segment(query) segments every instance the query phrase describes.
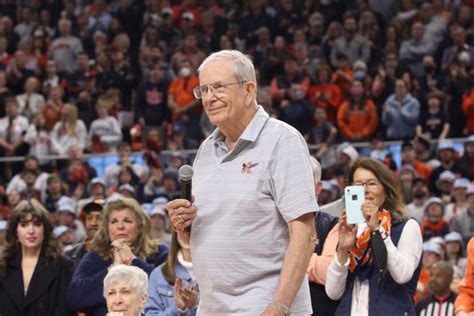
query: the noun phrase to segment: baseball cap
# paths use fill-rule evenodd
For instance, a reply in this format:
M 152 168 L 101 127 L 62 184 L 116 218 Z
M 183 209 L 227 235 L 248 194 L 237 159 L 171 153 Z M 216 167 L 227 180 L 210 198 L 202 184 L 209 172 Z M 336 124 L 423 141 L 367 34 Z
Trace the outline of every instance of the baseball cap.
M 444 170 L 439 176 L 437 183 L 439 186 L 442 181 L 447 181 L 454 182 L 456 179 L 456 177 L 453 172 L 452 172 L 448 170 Z
M 445 139 L 445 140 L 440 141 L 438 145 L 438 151 L 444 150 L 446 149 L 450 149 L 454 151 L 454 143 L 450 140 L 449 139 Z
M 188 11 L 186 13 L 185 11 L 182 15 L 182 19 L 187 19 L 193 21 L 194 21 L 194 14 L 192 12 Z
M 0 231 L 2 231 L 6 230 L 7 225 L 7 221 L 3 220 L 0 220 Z
M 148 212 L 149 217 L 151 217 L 155 215 L 159 215 L 163 217 L 165 219 L 168 217 L 166 212 L 163 206 L 161 205 L 155 205 L 151 207 Z
M 345 153 L 343 154 L 345 154 L 349 157 L 351 161 L 357 159 L 359 155 L 356 149 L 351 145 L 347 143 L 344 143 L 340 145 L 338 149 L 339 154 Z
M 56 205 L 57 207 L 57 211 L 60 212 L 67 212 L 71 213 L 75 215 L 76 214 L 75 207 L 76 209 L 76 204 L 74 200 L 71 198 L 64 196 L 58 200 L 58 201 Z
M 443 210 L 445 206 L 445 205 L 442 199 L 437 197 L 432 197 L 427 200 L 426 199 L 425 206 L 425 210 L 432 204 L 436 203 L 442 206 Z
M 466 196 L 473 194 L 474 194 L 474 185 L 470 184 L 466 193 Z
M 136 191 L 134 187 L 131 185 L 127 183 L 125 184 L 123 184 L 119 186 L 118 190 L 119 192 L 125 190 L 129 191 L 130 192 L 135 195 Z
M 463 243 L 463 239 L 460 233 L 454 231 L 446 235 L 445 236 L 444 238 L 445 242 L 453 242 L 457 241 L 458 242 Z
M 441 254 L 443 253 L 441 245 L 437 243 L 430 241 L 428 241 L 423 244 L 423 252 L 426 253 L 432 253 Z
M 106 183 L 105 182 L 102 178 L 98 177 L 96 177 L 92 179 L 90 183 L 91 186 L 95 184 L 100 184 L 104 186 L 105 187 L 106 187 Z
M 172 16 L 173 14 L 173 10 L 169 7 L 165 7 L 167 8 L 162 9 L 161 14 L 164 16 Z
M 68 227 L 64 225 L 60 225 L 60 226 L 55 227 L 53 231 L 53 235 L 57 238 L 61 237 L 62 235 L 68 231 Z
M 464 178 L 457 178 L 459 179 L 455 179 L 454 183 L 453 188 L 462 188 L 469 189 L 470 184 L 468 179 Z

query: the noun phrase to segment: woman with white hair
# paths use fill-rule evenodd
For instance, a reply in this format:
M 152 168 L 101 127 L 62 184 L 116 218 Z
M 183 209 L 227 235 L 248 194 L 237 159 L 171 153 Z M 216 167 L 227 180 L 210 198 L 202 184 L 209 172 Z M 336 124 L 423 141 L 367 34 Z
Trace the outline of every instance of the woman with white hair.
M 148 282 L 148 276 L 143 270 L 137 267 L 119 264 L 112 267 L 104 279 L 103 285 L 104 289 L 103 295 L 106 300 L 108 312 L 107 316 L 138 316 L 143 314 L 143 308 L 148 296 L 147 294 Z

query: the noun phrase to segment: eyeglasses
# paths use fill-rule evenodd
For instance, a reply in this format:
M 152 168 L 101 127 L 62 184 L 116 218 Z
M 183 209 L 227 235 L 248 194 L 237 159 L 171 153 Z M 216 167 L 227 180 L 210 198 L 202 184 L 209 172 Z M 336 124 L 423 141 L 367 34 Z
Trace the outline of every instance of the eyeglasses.
M 200 99 L 204 96 L 209 92 L 216 94 L 223 93 L 225 87 L 233 85 L 240 84 L 247 82 L 248 81 L 243 80 L 243 81 L 225 84 L 220 82 L 212 83 L 212 84 L 195 87 L 193 90 L 193 93 L 196 99 Z
M 370 181 L 363 183 L 365 182 L 356 182 L 352 184 L 354 185 L 358 185 L 363 186 L 369 190 L 374 190 L 378 189 L 381 184 L 378 181 L 374 180 L 370 180 Z

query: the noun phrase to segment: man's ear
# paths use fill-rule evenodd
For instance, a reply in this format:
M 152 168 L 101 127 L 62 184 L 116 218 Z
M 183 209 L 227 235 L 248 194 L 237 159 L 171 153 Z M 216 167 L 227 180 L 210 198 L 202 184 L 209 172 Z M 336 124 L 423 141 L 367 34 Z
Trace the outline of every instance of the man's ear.
M 246 101 L 246 105 L 251 105 L 254 100 L 255 97 L 256 99 L 256 83 L 252 81 L 249 81 L 243 84 L 245 84 Z

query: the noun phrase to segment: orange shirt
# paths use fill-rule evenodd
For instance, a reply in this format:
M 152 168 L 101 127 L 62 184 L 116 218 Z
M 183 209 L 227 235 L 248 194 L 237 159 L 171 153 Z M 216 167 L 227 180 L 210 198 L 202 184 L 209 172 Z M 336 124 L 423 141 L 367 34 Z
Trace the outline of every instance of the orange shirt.
M 179 107 L 183 107 L 187 105 L 191 102 L 195 100 L 193 93 L 193 89 L 199 85 L 199 78 L 195 75 L 191 75 L 188 79 L 180 77 L 172 81 L 168 89 L 168 94 L 174 96 L 175 103 Z
M 474 133 L 474 89 L 471 89 L 470 93 L 468 94 L 466 93 L 463 97 L 462 108 L 467 118 L 465 127 L 467 130 L 469 134 Z
M 374 133 L 377 127 L 378 121 L 377 111 L 373 102 L 368 98 L 362 107 L 357 109 L 353 107 L 351 107 L 348 101 L 344 101 L 339 108 L 337 115 L 337 121 L 340 133 L 344 138 L 351 139 L 358 136 L 360 139 L 366 139 Z
M 468 244 L 467 248 L 468 258 L 467 256 L 468 261 L 465 272 L 464 277 L 460 283 L 459 288 L 459 293 L 457 298 L 455 302 L 455 313 L 462 310 L 468 313 L 470 312 L 474 312 L 474 238 L 471 238 Z
M 333 84 L 326 84 L 324 85 L 313 85 L 309 88 L 308 95 L 308 100 L 317 107 L 325 109 L 328 117 L 328 121 L 335 125 L 337 116 L 337 111 L 342 100 L 342 94 L 341 90 L 337 85 Z

